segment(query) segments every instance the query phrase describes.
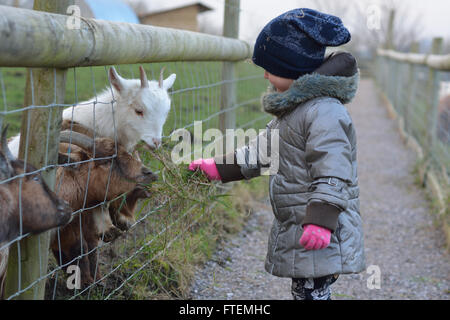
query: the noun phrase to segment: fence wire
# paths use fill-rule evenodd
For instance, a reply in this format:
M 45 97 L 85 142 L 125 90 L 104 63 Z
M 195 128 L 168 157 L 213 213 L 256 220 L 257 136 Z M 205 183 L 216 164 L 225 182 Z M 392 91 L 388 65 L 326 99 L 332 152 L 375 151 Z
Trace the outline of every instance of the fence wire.
M 29 290 L 33 290 L 40 281 L 46 281 L 45 299 L 122 299 L 135 297 L 136 285 L 146 284 L 150 291 L 155 290 L 155 283 L 170 283 L 171 279 L 163 278 L 157 269 L 171 268 L 161 258 L 175 247 L 178 254 L 183 254 L 183 247 L 191 244 L 185 242 L 185 234 L 200 229 L 211 220 L 211 201 L 207 201 L 229 190 L 217 185 L 207 186 L 195 185 L 196 192 L 203 192 L 203 201 L 199 200 L 199 195 L 192 190 L 192 199 L 186 190 L 177 191 L 177 184 L 184 173 L 173 176 L 168 164 L 174 143 L 171 139 L 174 132 L 181 128 L 191 131 L 197 121 L 202 121 L 202 130 L 220 127 L 220 115 L 235 112 L 237 128 L 263 128 L 270 118 L 260 110 L 260 94 L 268 87 L 261 71 L 249 62 L 240 62 L 237 68 L 237 77 L 232 82 L 236 85 L 237 97 L 236 104 L 227 108 L 221 108 L 221 88 L 229 82 L 221 79 L 222 62 L 175 62 L 163 64 L 149 64 L 144 66 L 149 79 L 158 79 L 160 71 L 165 66 L 165 76 L 175 73 L 177 77 L 174 85 L 169 91 L 172 105 L 164 126 L 162 147 L 156 151 L 148 152 L 139 144 L 137 149 L 143 164 L 159 176 L 159 180 L 147 189 L 152 195 L 139 201 L 134 213 L 135 220 L 126 231 L 116 230 L 115 239 L 106 239 L 105 231 L 98 234 L 87 218 L 96 214 L 102 216 L 109 215 L 109 205 L 114 202 L 120 203 L 119 211 L 123 208 L 125 196 L 130 195 L 131 191 L 111 198 L 109 193 L 117 184 L 113 176 L 113 165 L 119 162 L 118 127 L 122 125 L 113 121 L 115 152 L 107 157 L 96 153 L 96 143 L 90 158 L 50 165 L 46 158 L 44 167 L 21 172 L 11 177 L 0 178 L 0 188 L 19 183 L 19 235 L 11 241 L 0 243 L 0 250 L 5 250 L 13 245 L 18 245 L 18 291 L 4 298 L 12 299 Z M 76 177 L 81 167 L 87 168 L 80 208 L 72 208 L 72 223 L 75 227 L 72 232 L 78 233 L 77 246 L 71 248 L 72 252 L 67 252 L 64 242 L 70 237 L 67 230 L 60 228 L 52 231 L 52 247 L 48 270 L 42 267 L 36 280 L 26 286 L 21 283 L 22 253 L 19 240 L 29 237 L 29 233 L 23 232 L 23 220 L 26 215 L 21 206 L 23 198 L 29 196 L 24 186 L 29 178 L 52 169 L 59 171 L 54 192 L 62 197 L 65 178 L 69 176 Z M 93 104 L 93 110 L 103 105 L 115 112 L 118 102 L 114 97 L 109 100 L 102 100 L 102 90 L 114 92 L 108 77 L 108 67 L 88 67 L 68 69 L 65 102 L 39 106 L 34 101 L 34 92 L 32 92 L 31 105 L 24 105 L 25 79 L 28 73 L 32 89 L 35 81 L 32 69 L 10 68 L 0 68 L 0 100 L 4 106 L 0 110 L 0 124 L 9 124 L 8 136 L 11 140 L 20 132 L 23 113 L 37 109 L 76 108 Z M 68 286 L 70 273 L 66 271 L 67 267 L 74 266 L 82 269 L 88 260 L 92 278 L 80 288 Z M 94 172 L 98 166 L 105 163 L 109 165 L 106 175 L 103 198 L 90 203 L 93 179 L 100 179 Z M 122 78 L 139 79 L 139 71 L 137 65 L 122 65 L 115 68 Z M 19 138 L 25 146 L 24 162 L 29 159 L 29 136 Z M 86 236 L 98 235 L 99 239 L 97 246 L 89 247 L 86 243 Z M 41 145 L 47 153 L 50 137 L 48 133 Z M 47 249 L 43 244 L 39 249 L 39 259 Z M 76 154 L 76 147 L 69 147 L 68 154 Z M 100 120 L 93 111 L 94 124 Z M 24 132 L 29 132 L 30 124 L 28 120 L 27 128 Z M 56 102 L 56 74 L 54 81 Z M 94 138 L 99 138 L 98 134 L 94 129 Z
M 385 93 L 403 122 L 405 131 L 418 142 L 425 154 L 425 159 L 428 163 L 429 169 L 435 172 L 440 184 L 447 190 L 449 186 L 450 164 L 450 72 L 434 71 L 427 66 L 410 64 L 379 56 L 377 60 L 375 73 L 378 84 Z

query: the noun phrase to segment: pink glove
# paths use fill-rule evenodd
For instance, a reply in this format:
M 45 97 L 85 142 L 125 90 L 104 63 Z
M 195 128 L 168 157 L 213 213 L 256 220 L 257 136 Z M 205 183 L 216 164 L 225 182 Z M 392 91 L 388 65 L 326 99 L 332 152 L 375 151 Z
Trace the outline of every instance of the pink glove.
M 322 227 L 311 224 L 304 225 L 304 231 L 302 236 L 300 239 L 300 244 L 305 247 L 306 250 L 318 250 L 326 248 L 330 244 L 331 232 L 330 230 Z
M 221 177 L 217 169 L 215 162 L 213 158 L 208 158 L 210 159 L 199 159 L 192 162 L 189 166 L 189 170 L 194 171 L 198 169 L 199 169 L 205 173 L 209 180 L 221 180 Z

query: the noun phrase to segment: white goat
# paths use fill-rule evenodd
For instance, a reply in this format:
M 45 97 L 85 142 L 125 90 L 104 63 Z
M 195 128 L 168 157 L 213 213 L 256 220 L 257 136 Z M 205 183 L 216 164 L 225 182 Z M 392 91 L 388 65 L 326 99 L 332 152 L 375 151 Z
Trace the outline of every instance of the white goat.
M 76 106 L 67 108 L 63 112 L 63 119 L 74 121 L 88 128 L 95 130 L 97 137 L 107 137 L 115 140 L 117 132 L 117 142 L 123 146 L 128 152 L 132 152 L 138 142 L 143 140 L 150 149 L 156 149 L 161 143 L 163 126 L 170 110 L 171 101 L 167 91 L 172 87 L 176 79 L 176 74 L 171 75 L 164 81 L 162 70 L 159 81 L 148 81 L 144 69 L 140 66 L 140 79 L 125 79 L 119 76 L 113 66 L 109 70 L 109 78 L 112 90 L 108 88 L 95 98 L 81 103 Z M 18 156 L 19 150 L 20 134 L 10 141 L 9 147 L 14 156 Z M 111 101 L 115 101 L 112 106 Z

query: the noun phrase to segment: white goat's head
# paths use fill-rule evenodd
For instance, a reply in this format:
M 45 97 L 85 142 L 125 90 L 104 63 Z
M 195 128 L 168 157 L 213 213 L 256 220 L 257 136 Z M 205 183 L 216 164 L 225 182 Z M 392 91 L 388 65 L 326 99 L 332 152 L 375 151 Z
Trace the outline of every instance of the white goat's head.
M 123 135 L 127 145 L 126 148 L 134 147 L 140 140 L 144 141 L 149 148 L 154 149 L 158 148 L 161 144 L 163 126 L 167 118 L 170 108 L 171 101 L 169 96 L 168 91 L 173 85 L 176 79 L 176 74 L 172 74 L 164 81 L 163 76 L 164 68 L 161 72 L 159 81 L 148 81 L 146 74 L 142 66 L 140 68 L 140 79 L 125 79 L 119 76 L 114 67 L 111 67 L 109 71 L 109 80 L 115 91 L 114 97 L 117 102 L 117 115 L 119 120 L 118 129 L 119 140 L 122 140 L 120 136 Z

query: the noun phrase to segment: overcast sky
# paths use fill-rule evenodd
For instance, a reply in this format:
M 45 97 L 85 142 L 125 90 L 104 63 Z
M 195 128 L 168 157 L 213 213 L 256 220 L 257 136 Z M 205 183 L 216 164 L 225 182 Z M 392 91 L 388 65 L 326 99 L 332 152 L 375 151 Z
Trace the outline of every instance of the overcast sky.
M 248 41 L 252 41 L 267 22 L 278 15 L 288 10 L 300 7 L 306 7 L 315 8 L 314 0 L 241 0 L 241 23 L 240 38 Z M 424 28 L 423 33 L 423 37 L 443 36 L 450 39 L 450 0 L 429 0 L 425 1 L 407 0 L 395 0 L 395 2 L 402 2 L 409 8 L 412 15 L 420 16 Z M 224 0 L 201 0 L 201 2 L 215 9 L 214 12 L 203 13 L 204 19 L 208 21 L 217 28 L 222 25 L 223 17 L 223 8 Z M 152 0 L 128 0 L 138 2 L 142 1 L 146 2 L 149 8 L 154 9 L 161 7 L 175 6 L 193 2 L 188 0 L 166 0 L 162 1 Z M 373 4 L 377 4 L 379 0 L 359 0 L 362 5 L 368 7 Z M 339 3 L 345 3 L 347 0 L 339 0 Z
M 309 7 L 314 8 L 314 0 L 307 1 L 297 0 L 281 0 L 277 1 L 269 0 L 241 0 L 241 34 L 243 38 L 247 38 L 254 33 L 259 33 L 254 29 L 260 29 L 269 21 L 274 17 L 288 10 L 300 7 Z M 410 9 L 413 14 L 420 16 L 424 27 L 423 36 L 427 37 L 442 36 L 450 38 L 450 0 L 429 0 L 425 1 L 407 0 L 402 0 Z M 204 2 L 216 7 L 221 7 L 223 0 L 205 0 Z M 368 7 L 373 4 L 377 4 L 377 0 L 358 0 Z M 342 3 L 345 3 L 345 0 L 338 0 Z

